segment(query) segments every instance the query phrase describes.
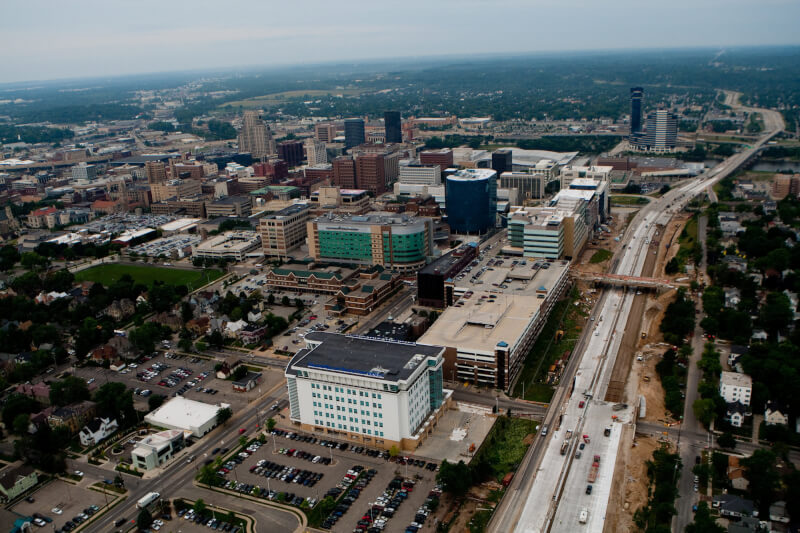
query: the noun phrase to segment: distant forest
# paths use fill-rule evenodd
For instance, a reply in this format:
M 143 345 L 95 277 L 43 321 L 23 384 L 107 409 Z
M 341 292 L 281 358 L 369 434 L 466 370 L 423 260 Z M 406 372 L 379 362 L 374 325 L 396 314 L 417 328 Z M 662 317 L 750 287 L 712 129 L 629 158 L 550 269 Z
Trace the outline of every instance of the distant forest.
M 800 106 L 800 47 L 715 50 L 677 50 L 603 53 L 595 52 L 500 57 L 458 58 L 411 62 L 398 60 L 354 66 L 345 64 L 259 71 L 138 76 L 107 80 L 37 83 L 35 88 L 19 84 L 1 86 L 4 100 L 16 103 L 0 104 L 0 114 L 17 124 L 44 122 L 58 124 L 148 116 L 150 108 L 137 105 L 136 91 L 170 89 L 203 79 L 196 97 L 174 113 L 179 123 L 188 125 L 193 118 L 212 115 L 224 119 L 240 112 L 238 105 L 219 107 L 225 103 L 289 91 L 293 92 L 285 98 L 264 101 L 265 111 L 274 118 L 314 116 L 339 117 L 356 115 L 381 116 L 386 109 L 399 109 L 404 115 L 453 114 L 460 116 L 492 116 L 495 120 L 589 118 L 607 117 L 615 120 L 629 112 L 629 87 L 639 84 L 646 89 L 645 109 L 661 105 L 706 105 L 714 99 L 717 87 L 741 91 L 745 102 L 780 108 L 791 122 L 798 118 Z M 333 91 L 327 96 L 306 96 L 302 91 Z M 207 95 L 212 91 L 233 91 L 215 99 Z M 224 139 L 231 132 L 219 131 L 214 133 Z

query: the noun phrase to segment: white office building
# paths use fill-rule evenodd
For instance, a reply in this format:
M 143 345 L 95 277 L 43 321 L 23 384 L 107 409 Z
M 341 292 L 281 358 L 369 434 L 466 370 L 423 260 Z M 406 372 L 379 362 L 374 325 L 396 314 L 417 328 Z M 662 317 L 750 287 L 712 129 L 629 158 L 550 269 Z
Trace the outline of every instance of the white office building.
M 229 404 L 222 403 L 214 405 L 188 399 L 181 396 L 176 396 L 145 416 L 145 421 L 151 425 L 167 429 L 177 429 L 191 433 L 194 437 L 202 437 L 217 425 L 217 414 L 220 409 L 230 407 Z
M 737 402 L 747 406 L 751 404 L 752 384 L 752 379 L 749 375 L 733 372 L 723 371 L 720 380 L 720 394 L 727 404 Z
M 305 144 L 306 157 L 308 166 L 314 166 L 328 163 L 326 144 L 323 142 L 312 139 L 308 139 Z
M 441 185 L 441 169 L 439 165 L 430 165 L 410 164 L 399 166 L 399 182 L 403 184 L 414 185 L 419 185 L 436 186 Z
M 443 347 L 425 346 L 412 343 L 319 332 L 305 336 L 306 346 L 292 358 L 285 371 L 289 393 L 291 422 L 304 430 L 385 449 L 396 446 L 402 449 L 414 450 L 433 429 L 452 393 L 442 388 Z
M 146 471 L 151 470 L 165 464 L 173 459 L 177 453 L 185 447 L 185 435 L 182 430 L 172 429 L 149 435 L 143 438 L 135 447 L 131 453 L 131 461 L 133 466 L 138 469 Z

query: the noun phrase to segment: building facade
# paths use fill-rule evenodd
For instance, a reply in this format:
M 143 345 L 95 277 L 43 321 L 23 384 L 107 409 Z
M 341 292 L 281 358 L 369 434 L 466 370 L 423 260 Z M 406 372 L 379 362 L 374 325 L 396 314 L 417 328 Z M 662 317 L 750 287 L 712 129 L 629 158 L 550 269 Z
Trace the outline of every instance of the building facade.
M 261 119 L 258 112 L 250 110 L 244 112 L 242 126 L 238 136 L 238 144 L 240 152 L 250 153 L 253 157 L 261 160 L 265 160 L 271 155 L 276 153 L 274 140 L 271 132 L 266 122 Z
M 302 203 L 293 205 L 260 219 L 259 226 L 262 247 L 266 256 L 286 257 L 290 251 L 304 243 L 307 235 L 307 222 L 310 216 L 309 204 Z
M 399 167 L 399 182 L 403 184 L 422 185 L 437 186 L 441 185 L 441 168 L 437 165 L 408 164 Z
M 438 308 L 443 308 L 453 304 L 454 299 L 452 279 L 478 257 L 479 249 L 476 243 L 466 243 L 455 250 L 439 258 L 422 269 L 417 274 L 417 301 L 419 305 Z
M 454 159 L 453 150 L 447 148 L 436 150 L 425 150 L 420 153 L 420 163 L 424 165 L 438 165 L 442 171 L 454 167 Z
M 677 142 L 677 126 L 678 120 L 675 114 L 666 109 L 660 109 L 647 115 L 646 132 L 640 136 L 636 143 L 636 148 L 640 150 L 654 152 L 671 152 L 676 148 Z
M 494 170 L 486 169 L 465 169 L 447 176 L 446 198 L 447 221 L 453 233 L 467 234 L 472 233 L 483 233 L 492 229 L 496 226 L 497 212 L 497 174 Z
M 131 461 L 133 466 L 138 469 L 144 471 L 148 471 L 165 464 L 172 460 L 178 452 L 182 450 L 186 446 L 184 432 L 178 429 L 172 429 L 145 436 L 135 447 L 131 453 Z
M 349 150 L 354 147 L 365 143 L 365 124 L 363 119 L 359 118 L 349 118 L 344 120 L 345 140 L 345 149 Z
M 385 136 L 385 143 L 402 143 L 402 134 L 401 115 L 399 111 L 386 111 L 384 114 Z
M 305 145 L 306 158 L 308 166 L 314 166 L 326 164 L 328 163 L 328 159 L 326 147 L 324 142 L 317 141 L 312 139 L 308 139 Z
M 752 379 L 749 375 L 733 372 L 723 371 L 720 379 L 719 390 L 720 394 L 727 404 L 737 402 L 749 407 L 751 401 L 752 387 Z
M 258 232 L 252 231 L 230 231 L 212 238 L 199 244 L 194 246 L 193 255 L 200 258 L 215 259 L 226 259 L 236 261 L 240 261 L 244 260 L 248 253 L 258 248 L 261 243 L 261 238 Z
M 427 257 L 432 255 L 433 245 L 433 225 L 431 219 L 390 214 L 382 215 L 347 216 L 335 216 L 331 214 L 308 222 L 307 227 L 309 254 L 317 261 L 359 264 L 366 265 L 380 265 L 386 268 L 404 271 L 413 271 L 424 265 Z
M 306 347 L 298 352 L 289 363 L 285 372 L 290 403 L 290 421 L 302 429 L 384 449 L 395 446 L 412 451 L 431 433 L 452 393 L 443 389 L 442 368 L 444 350 L 440 347 L 416 345 L 412 343 L 315 332 L 305 336 Z
M 336 136 L 336 128 L 334 124 L 328 123 L 315 124 L 315 137 L 317 141 L 324 143 L 333 143 Z
M 304 158 L 303 144 L 301 141 L 291 140 L 287 140 L 279 143 L 277 147 L 278 158 L 286 162 L 289 167 L 299 166 L 302 162 Z

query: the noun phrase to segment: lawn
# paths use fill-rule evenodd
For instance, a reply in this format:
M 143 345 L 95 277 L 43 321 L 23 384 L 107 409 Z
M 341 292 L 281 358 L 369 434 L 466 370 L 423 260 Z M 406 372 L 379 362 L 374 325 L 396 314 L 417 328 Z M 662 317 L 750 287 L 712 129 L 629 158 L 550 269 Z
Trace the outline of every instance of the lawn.
M 610 199 L 612 204 L 621 205 L 627 205 L 632 206 L 645 205 L 649 203 L 651 199 L 641 196 L 630 196 L 612 195 Z
M 536 342 L 527 357 L 520 377 L 514 389 L 514 396 L 521 397 L 524 383 L 524 399 L 546 403 L 550 401 L 552 397 L 555 383 L 547 383 L 547 370 L 560 357 L 564 354 L 572 351 L 581 333 L 586 314 L 580 307 L 572 304 L 581 296 L 574 287 L 568 296 L 555 304 L 545 325 Z M 557 340 L 559 330 L 564 332 L 563 336 Z
M 281 103 L 293 98 L 315 98 L 332 95 L 339 95 L 348 96 L 357 95 L 362 92 L 358 89 L 350 88 L 352 89 L 314 90 L 295 90 L 276 93 L 240 100 L 225 103 L 220 107 L 233 107 L 256 108 L 264 107 Z
M 75 277 L 77 281 L 92 281 L 101 283 L 105 286 L 109 286 L 120 279 L 123 275 L 128 274 L 137 282 L 150 286 L 156 281 L 160 281 L 173 285 L 185 285 L 191 290 L 197 289 L 205 284 L 222 276 L 222 271 L 214 269 L 196 270 L 187 270 L 172 268 L 138 265 L 114 264 L 107 264 L 90 268 L 76 273 Z
M 614 255 L 608 250 L 602 249 L 598 249 L 592 256 L 590 259 L 590 263 L 595 264 L 601 263 L 609 259 Z
M 517 469 L 525 454 L 530 444 L 530 440 L 525 437 L 534 433 L 538 422 L 528 419 L 500 416 L 492 428 L 486 439 L 471 463 L 477 468 L 482 464 L 491 467 L 491 474 L 498 482 L 502 480 L 506 474 Z

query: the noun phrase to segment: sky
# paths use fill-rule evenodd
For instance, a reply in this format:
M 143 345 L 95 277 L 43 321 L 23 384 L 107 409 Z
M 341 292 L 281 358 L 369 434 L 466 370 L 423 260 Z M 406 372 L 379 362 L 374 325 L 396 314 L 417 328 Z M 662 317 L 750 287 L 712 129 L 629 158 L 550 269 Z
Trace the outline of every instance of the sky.
M 0 83 L 22 81 L 206 69 L 288 65 L 401 57 L 587 50 L 785 45 L 800 44 L 796 25 L 800 18 L 799 0 L 407 0 L 402 2 L 393 0 L 127 0 L 3 0 L 0 9 Z

